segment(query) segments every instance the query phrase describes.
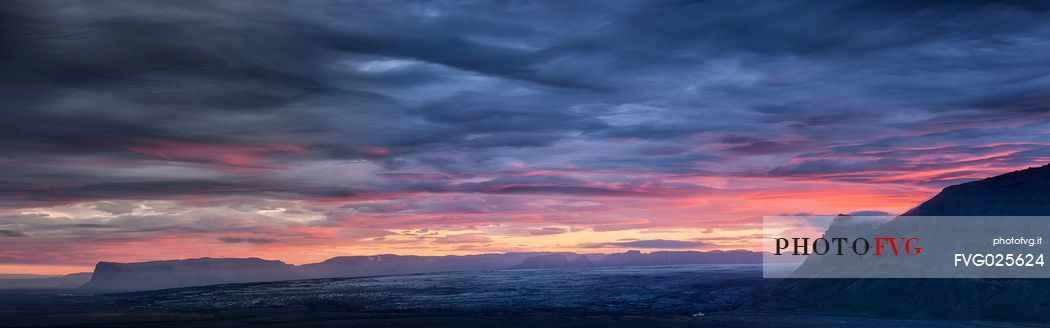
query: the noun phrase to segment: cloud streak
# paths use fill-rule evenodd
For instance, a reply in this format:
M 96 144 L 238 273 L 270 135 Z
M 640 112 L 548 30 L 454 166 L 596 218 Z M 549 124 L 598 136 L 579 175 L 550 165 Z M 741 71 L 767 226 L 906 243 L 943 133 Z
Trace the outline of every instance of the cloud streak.
M 225 243 L 231 243 L 235 244 L 237 243 L 260 244 L 269 244 L 277 242 L 277 240 L 268 238 L 253 238 L 231 237 L 220 237 L 219 240 Z
M 653 249 L 691 249 L 702 248 L 710 246 L 709 244 L 699 241 L 668 240 L 656 239 L 651 240 L 637 240 L 616 242 L 596 243 L 587 243 L 580 245 L 585 248 L 630 248 Z

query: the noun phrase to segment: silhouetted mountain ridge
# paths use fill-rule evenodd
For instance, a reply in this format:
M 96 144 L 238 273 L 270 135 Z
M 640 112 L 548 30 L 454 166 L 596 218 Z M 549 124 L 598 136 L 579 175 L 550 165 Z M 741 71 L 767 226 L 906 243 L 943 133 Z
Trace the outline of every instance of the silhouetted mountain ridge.
M 1050 318 L 1044 315 L 1050 301 L 1050 280 L 1042 279 L 790 279 L 784 281 L 756 303 L 757 308 L 855 315 L 872 315 L 919 318 L 949 318 L 955 320 L 999 320 L 1049 322 Z M 1011 172 L 989 178 L 948 187 L 930 199 L 885 225 L 881 229 L 907 222 L 907 216 L 1050 216 L 1050 165 Z
M 1034 167 L 976 181 L 946 187 L 934 197 L 902 215 L 904 216 L 1035 216 L 1050 215 L 1050 164 L 1040 167 Z

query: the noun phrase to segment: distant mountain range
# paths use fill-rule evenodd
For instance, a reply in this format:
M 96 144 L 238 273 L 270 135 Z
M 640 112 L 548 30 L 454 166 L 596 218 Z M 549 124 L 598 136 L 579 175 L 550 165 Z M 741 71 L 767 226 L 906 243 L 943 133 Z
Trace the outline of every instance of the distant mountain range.
M 1028 321 L 1049 322 L 1046 311 L 1050 302 L 1050 280 L 1046 279 L 788 279 L 769 291 L 766 296 L 755 302 L 755 308 L 770 310 L 784 310 L 855 315 L 871 315 L 922 318 L 948 318 L 955 319 Z M 934 197 L 886 224 L 882 228 L 902 225 L 908 221 L 901 217 L 912 216 L 1050 216 L 1050 165 L 1013 172 L 999 176 L 948 187 Z M 808 263 L 798 269 L 806 271 Z M 1040 231 L 1036 226 L 1032 231 Z
M 60 276 L 43 276 L 43 277 L 31 275 L 4 275 L 0 276 L 0 290 L 59 289 L 72 289 L 83 285 L 91 279 L 92 273 L 77 273 Z
M 636 251 L 614 254 L 586 254 L 541 252 L 537 253 L 513 253 L 458 256 L 413 256 L 389 255 L 336 257 L 323 262 L 296 266 L 279 261 L 254 258 L 207 258 L 131 263 L 99 262 L 89 280 L 78 289 L 90 291 L 133 291 L 222 284 L 324 278 L 374 276 L 461 271 L 480 271 L 512 269 L 564 268 L 604 266 L 632 266 L 698 264 L 724 264 L 761 263 L 761 253 L 742 250 L 728 251 L 666 251 L 647 253 Z

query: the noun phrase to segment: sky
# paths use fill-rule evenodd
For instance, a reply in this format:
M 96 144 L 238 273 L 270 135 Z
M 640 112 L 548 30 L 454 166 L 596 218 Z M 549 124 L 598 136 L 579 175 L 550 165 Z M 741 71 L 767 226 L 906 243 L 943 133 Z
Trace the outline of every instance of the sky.
M 762 216 L 802 214 L 899 214 L 930 197 L 943 187 L 1050 162 L 1050 15 L 1047 7 L 1026 2 L 842 1 L 108 1 L 4 1 L 0 12 L 0 224 L 0 273 L 63 273 L 89 271 L 97 261 L 129 262 L 200 257 L 262 257 L 301 265 L 343 255 L 402 254 L 436 255 L 526 251 L 620 252 L 625 251 L 759 249 Z

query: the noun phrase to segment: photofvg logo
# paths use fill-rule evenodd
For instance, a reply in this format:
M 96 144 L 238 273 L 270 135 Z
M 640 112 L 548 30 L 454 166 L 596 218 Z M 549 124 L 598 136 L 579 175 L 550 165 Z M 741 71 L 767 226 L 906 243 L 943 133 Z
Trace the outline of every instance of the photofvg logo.
M 923 249 L 917 246 L 921 238 L 911 237 L 874 237 L 874 243 L 863 237 L 857 238 L 837 237 L 833 238 L 821 237 L 813 239 L 807 238 L 791 238 L 780 237 L 775 238 L 776 248 L 774 255 L 782 255 L 786 254 L 795 255 L 836 255 L 840 256 L 850 254 L 862 256 L 872 253 L 872 245 L 874 244 L 874 256 L 881 256 L 886 255 L 899 256 L 903 254 L 910 255 L 920 255 Z M 790 250 L 790 253 L 785 253 L 784 250 Z
M 763 275 L 772 278 L 1050 278 L 1050 270 L 1044 270 L 1046 247 L 1042 238 L 1050 232 L 1050 217 L 982 216 L 932 216 L 868 217 L 840 215 L 836 216 L 787 216 L 765 217 L 763 223 Z

